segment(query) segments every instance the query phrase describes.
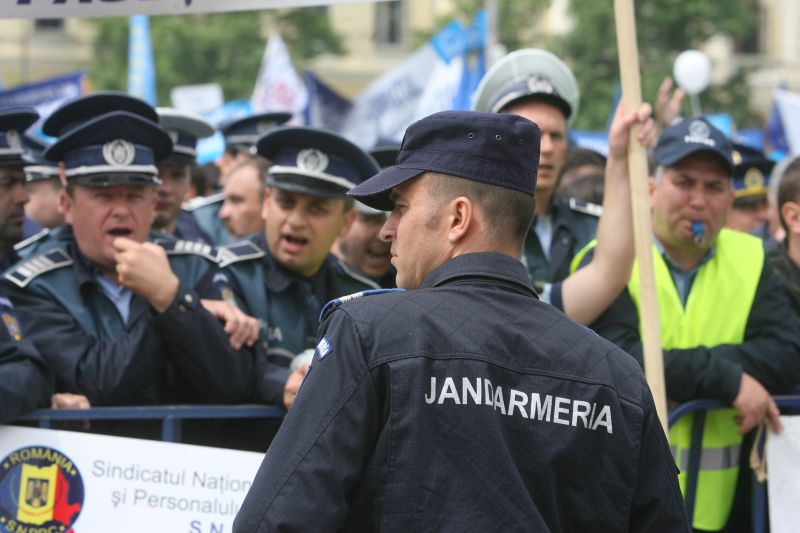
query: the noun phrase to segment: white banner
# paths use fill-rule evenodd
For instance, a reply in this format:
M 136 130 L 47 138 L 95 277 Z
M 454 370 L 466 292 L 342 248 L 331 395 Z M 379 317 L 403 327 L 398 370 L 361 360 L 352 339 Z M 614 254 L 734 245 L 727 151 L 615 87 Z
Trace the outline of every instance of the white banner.
M 770 529 L 772 533 L 800 533 L 800 480 L 800 416 L 781 416 L 782 433 L 778 435 L 770 433 L 767 443 L 766 452 L 768 475 L 768 492 L 770 523 Z
M 77 533 L 109 532 L 120 533 L 150 531 L 191 532 L 228 532 L 264 455 L 257 453 L 63 431 L 0 426 L 0 532 L 39 531 L 73 531 Z
M 352 2 L 356 0 L 1 0 L 0 5 L 0 18 L 20 18 L 27 19 L 44 18 L 48 19 L 74 17 L 90 18 L 99 17 L 130 16 L 138 14 L 161 15 L 175 15 L 201 13 L 256 10 L 323 5 Z

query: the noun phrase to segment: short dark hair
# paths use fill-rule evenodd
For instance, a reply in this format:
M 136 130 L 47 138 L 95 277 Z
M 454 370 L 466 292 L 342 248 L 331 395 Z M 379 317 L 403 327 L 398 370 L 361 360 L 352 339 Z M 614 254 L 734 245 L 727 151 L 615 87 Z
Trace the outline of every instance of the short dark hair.
M 262 190 L 266 187 L 266 181 L 269 169 L 273 165 L 266 159 L 257 155 L 249 155 L 231 169 L 230 174 L 242 168 L 251 167 L 257 171 L 259 178 Z
M 789 234 L 789 229 L 781 213 L 783 205 L 788 202 L 800 202 L 800 157 L 793 159 L 785 169 L 780 180 L 777 198 L 778 208 L 781 224 L 785 231 Z
M 472 180 L 431 172 L 425 175 L 432 195 L 436 196 L 438 202 L 445 202 L 460 196 L 468 197 L 479 207 L 486 217 L 491 234 L 498 239 L 513 239 L 522 244 L 535 216 L 535 202 L 532 196 L 515 190 Z

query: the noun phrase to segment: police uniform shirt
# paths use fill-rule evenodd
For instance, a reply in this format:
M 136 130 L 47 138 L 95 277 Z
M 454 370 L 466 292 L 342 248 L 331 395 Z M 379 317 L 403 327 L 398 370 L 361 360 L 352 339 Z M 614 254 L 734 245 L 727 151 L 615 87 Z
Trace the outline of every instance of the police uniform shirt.
M 525 241 L 523 252 L 523 260 L 535 289 L 541 293 L 545 284 L 564 280 L 569 274 L 570 261 L 585 245 L 595 238 L 600 208 L 594 204 L 588 204 L 564 197 L 555 196 L 546 216 L 550 219 L 549 230 L 542 233 L 550 239 L 541 240 L 538 217 L 534 221 Z
M 2 286 L 15 306 L 30 338 L 55 373 L 58 391 L 85 394 L 93 405 L 168 403 L 177 401 L 234 403 L 249 400 L 252 392 L 254 355 L 252 349 L 233 350 L 220 322 L 202 307 L 200 298 L 221 299 L 220 293 L 211 280 L 218 271 L 212 255 L 204 257 L 191 248 L 201 244 L 174 240 L 158 243 L 166 248 L 171 267 L 181 282 L 175 299 L 165 312 L 157 314 L 142 297 L 134 295 L 130 301 L 130 315 L 127 322 L 97 283 L 97 268 L 78 250 L 70 226 L 65 226 L 52 238 L 45 239 L 36 256 L 23 261 L 5 273 Z
M 246 253 L 241 261 L 237 258 L 223 259 L 222 266 L 236 287 L 237 297 L 247 312 L 261 321 L 262 331 L 262 341 L 266 346 L 267 356 L 265 360 L 259 359 L 257 394 L 263 402 L 282 404 L 283 384 L 288 374 L 286 370 L 296 356 L 308 349 L 314 349 L 320 311 L 327 301 L 349 294 L 379 287 L 374 282 L 353 272 L 329 253 L 318 272 L 310 278 L 304 277 L 281 266 L 268 251 L 265 236 L 261 234 L 248 241 L 244 241 Z M 241 244 L 236 243 L 221 249 L 221 257 L 229 257 Z
M 0 424 L 14 420 L 26 412 L 35 408 L 48 406 L 53 390 L 53 378 L 49 369 L 29 339 L 23 338 L 23 331 L 14 307 L 8 298 L 0 296 L 0 318 L 3 322 L 0 326 Z
M 429 274 L 419 290 L 366 296 L 346 302 L 328 314 L 321 326 L 313 364 L 259 471 L 233 526 L 237 532 L 298 531 L 689 531 L 673 461 L 642 372 L 630 356 L 537 300 L 523 265 L 503 254 L 484 253 L 459 256 Z

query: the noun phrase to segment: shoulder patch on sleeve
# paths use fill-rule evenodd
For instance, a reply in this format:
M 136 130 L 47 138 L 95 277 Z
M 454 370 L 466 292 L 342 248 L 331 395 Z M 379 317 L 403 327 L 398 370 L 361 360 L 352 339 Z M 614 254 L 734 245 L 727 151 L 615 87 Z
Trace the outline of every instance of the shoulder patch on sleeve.
M 21 241 L 17 243 L 13 246 L 14 250 L 19 251 L 36 242 L 45 238 L 50 234 L 50 230 L 48 228 L 44 228 L 44 229 L 26 239 Z
M 182 204 L 182 209 L 191 212 L 201 207 L 221 202 L 224 200 L 226 194 L 222 191 L 211 195 L 202 197 L 196 197 Z
M 215 263 L 219 260 L 212 246 L 200 241 L 193 241 L 178 239 L 173 240 L 157 240 L 154 242 L 164 248 L 168 256 L 173 255 L 181 255 L 188 254 L 201 256 Z
M 601 217 L 603 209 L 601 205 L 596 204 L 579 200 L 574 198 L 569 198 L 569 205 L 571 210 L 583 213 L 598 217 Z
M 219 260 L 220 267 L 223 268 L 233 263 L 258 258 L 265 256 L 265 252 L 261 248 L 251 241 L 247 240 L 233 243 L 220 247 L 217 252 Z
M 350 301 L 367 296 L 386 293 L 397 292 L 405 292 L 405 289 L 393 288 L 395 289 L 377 289 L 358 292 L 329 301 L 323 308 L 320 315 L 320 322 L 323 322 L 327 315 L 343 304 Z
M 73 264 L 73 260 L 62 248 L 56 248 L 27 260 L 18 264 L 5 274 L 5 279 L 20 287 L 25 287 L 35 278 L 44 273 Z
M 325 335 L 320 341 L 317 346 L 315 351 L 317 355 L 319 360 L 321 360 L 331 353 L 333 349 L 330 339 Z

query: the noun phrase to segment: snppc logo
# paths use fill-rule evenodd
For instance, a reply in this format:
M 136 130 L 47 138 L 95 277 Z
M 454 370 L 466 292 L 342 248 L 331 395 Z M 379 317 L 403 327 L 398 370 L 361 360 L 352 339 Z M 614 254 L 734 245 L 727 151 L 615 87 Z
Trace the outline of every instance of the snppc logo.
M 0 462 L 0 533 L 55 533 L 68 532 L 78 517 L 84 501 L 84 485 L 78 469 L 69 458 L 57 450 L 43 446 L 31 446 L 18 449 L 7 456 Z

